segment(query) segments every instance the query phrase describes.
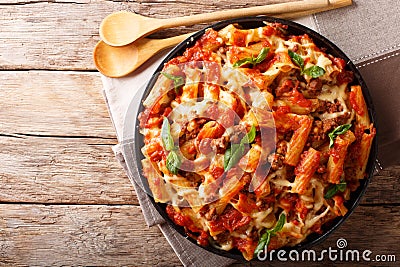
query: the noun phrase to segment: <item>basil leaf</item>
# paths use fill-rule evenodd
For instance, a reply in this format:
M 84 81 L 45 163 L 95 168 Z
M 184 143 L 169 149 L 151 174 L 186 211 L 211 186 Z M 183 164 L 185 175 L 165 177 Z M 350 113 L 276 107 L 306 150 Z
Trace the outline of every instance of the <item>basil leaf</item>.
M 173 174 L 177 174 L 180 166 L 181 164 L 181 160 L 178 155 L 177 155 L 175 151 L 170 151 L 170 152 L 167 157 L 166 162 L 166 166 L 169 171 Z
M 268 231 L 270 232 L 272 236 L 273 235 L 278 232 L 282 229 L 286 221 L 286 215 L 283 213 L 282 212 L 279 218 L 277 223 L 273 229 L 272 229 Z
M 329 199 L 333 197 L 338 191 L 343 192 L 345 191 L 347 185 L 345 181 L 340 182 L 342 183 L 332 185 L 328 190 L 326 194 L 324 196 L 325 199 Z
M 264 248 L 268 246 L 270 241 L 271 235 L 268 231 L 262 235 L 256 248 L 254 252 L 255 256 L 256 255 L 260 252 L 264 250 Z
M 271 229 L 266 231 L 260 238 L 259 242 L 254 252 L 255 255 L 259 253 L 261 251 L 268 247 L 270 240 L 271 237 L 273 236 L 282 229 L 286 221 L 286 215 L 283 213 L 282 212 L 274 228 Z
M 226 171 L 232 168 L 241 158 L 244 154 L 245 150 L 245 144 L 249 144 L 253 142 L 255 139 L 256 133 L 256 129 L 254 125 L 252 125 L 252 126 L 248 133 L 244 136 L 240 142 L 240 144 L 232 144 L 231 147 L 226 150 L 224 156 L 224 170 Z
M 328 134 L 329 140 L 330 138 L 329 148 L 333 147 L 334 141 L 338 135 L 343 134 L 350 129 L 352 125 L 350 124 L 345 124 L 337 127 L 331 132 Z
M 325 199 L 329 199 L 331 198 L 337 193 L 338 189 L 336 185 L 334 185 L 330 187 L 327 192 L 324 196 Z
M 288 50 L 288 53 L 293 62 L 298 65 L 301 69 L 302 71 L 304 67 L 304 61 L 302 57 L 298 54 L 292 51 L 293 50 Z
M 229 163 L 230 159 L 232 155 L 232 153 L 233 143 L 232 146 L 230 148 L 226 149 L 224 156 L 224 170 L 226 170 Z
M 240 67 L 247 64 L 253 64 L 253 60 L 255 59 L 252 58 L 242 58 L 244 59 L 238 60 L 238 61 L 234 63 L 232 67 L 235 68 Z
M 233 152 L 234 152 L 238 149 L 239 145 L 240 144 L 232 144 L 231 147 L 226 150 L 224 156 L 224 170 L 227 170 L 228 165 L 231 159 Z
M 269 49 L 270 48 L 267 48 L 263 47 L 256 58 L 251 57 L 247 58 L 242 58 L 244 59 L 239 60 L 233 64 L 234 69 L 235 68 L 240 67 L 247 64 L 250 64 L 254 66 L 257 64 L 261 63 L 266 57 L 268 55 Z
M 343 134 L 350 129 L 352 125 L 350 124 L 343 124 L 345 125 L 341 125 L 334 129 L 333 132 L 334 134 L 338 135 Z
M 167 151 L 170 151 L 174 149 L 174 142 L 172 136 L 170 132 L 170 125 L 168 119 L 165 117 L 164 117 L 162 126 L 161 130 L 161 134 L 162 140 L 164 146 Z
M 182 76 L 178 76 L 170 74 L 165 72 L 161 72 L 161 74 L 165 76 L 167 78 L 173 81 L 174 85 L 175 92 L 178 92 L 179 87 L 184 84 L 184 78 Z
M 340 192 L 344 192 L 346 189 L 347 185 L 345 181 L 342 181 L 342 182 L 336 185 L 338 189 Z
M 224 158 L 224 170 L 227 171 L 237 164 L 238 162 L 244 154 L 245 149 L 244 144 L 240 143 L 241 144 L 235 144 L 231 146 L 231 148 L 230 153 L 229 151 L 230 157 L 228 158 Z M 225 163 L 226 161 L 226 165 Z
M 317 78 L 325 74 L 325 70 L 321 67 L 314 65 L 304 70 L 303 73 L 307 75 L 312 77 L 313 78 Z
M 256 129 L 254 125 L 253 124 L 249 132 L 242 138 L 241 143 L 245 144 L 249 144 L 253 142 L 255 138 L 256 134 Z
M 267 56 L 269 51 L 269 47 L 267 48 L 263 47 L 260 52 L 256 59 L 255 60 L 255 64 L 253 65 L 261 63 L 266 57 Z

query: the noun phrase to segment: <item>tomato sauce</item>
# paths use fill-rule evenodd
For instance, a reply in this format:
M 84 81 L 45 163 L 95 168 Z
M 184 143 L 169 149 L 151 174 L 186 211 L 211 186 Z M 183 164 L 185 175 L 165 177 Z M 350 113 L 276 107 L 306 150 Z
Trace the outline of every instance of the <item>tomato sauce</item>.
M 346 63 L 343 59 L 339 58 L 337 58 L 335 57 L 332 61 L 334 65 L 336 65 L 338 68 L 343 69 L 346 67 Z
M 244 47 L 246 46 L 247 33 L 244 32 L 240 30 L 235 30 L 234 34 L 232 36 L 232 44 L 237 46 Z
M 233 240 L 233 244 L 237 249 L 243 253 L 245 253 L 248 255 L 253 255 L 258 243 L 258 242 L 250 238 L 242 239 L 244 238 L 234 238 Z
M 210 171 L 212 175 L 215 179 L 217 179 L 223 175 L 224 173 L 224 169 L 222 167 L 216 166 L 212 166 Z
M 208 246 L 208 233 L 205 231 L 195 226 L 193 222 L 189 217 L 184 215 L 179 212 L 176 211 L 172 206 L 168 205 L 166 209 L 167 214 L 174 223 L 180 226 L 184 227 L 193 233 L 199 233 L 201 234 L 197 237 L 197 241 L 200 245 L 204 246 Z
M 361 108 L 357 100 L 357 96 L 355 92 L 351 91 L 350 93 L 349 100 L 350 98 L 350 103 L 352 107 L 356 112 L 358 115 L 363 116 L 364 114 L 364 109 Z
M 235 209 L 231 206 L 228 206 L 220 216 L 219 216 L 215 219 L 211 221 L 210 222 L 210 226 L 213 231 L 222 231 L 227 230 L 231 232 L 237 229 L 250 223 L 251 219 L 251 217 L 247 216 L 243 216 L 239 211 Z
M 338 74 L 336 78 L 338 83 L 338 84 L 351 83 L 353 81 L 354 77 L 354 76 L 353 72 L 344 70 Z
M 247 214 L 251 213 L 252 211 L 257 209 L 258 208 L 254 200 L 250 198 L 245 194 L 239 193 L 239 200 L 236 207 L 240 211 Z
M 291 93 L 291 95 L 293 98 L 293 102 L 298 105 L 302 107 L 309 108 L 311 107 L 312 103 L 311 101 L 305 98 L 303 94 L 296 89 L 293 89 Z

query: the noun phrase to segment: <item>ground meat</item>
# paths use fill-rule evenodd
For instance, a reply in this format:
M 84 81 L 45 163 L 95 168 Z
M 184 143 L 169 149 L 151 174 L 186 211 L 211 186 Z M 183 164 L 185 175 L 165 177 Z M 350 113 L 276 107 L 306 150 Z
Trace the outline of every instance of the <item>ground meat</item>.
M 217 215 L 216 208 L 214 207 L 210 209 L 204 214 L 204 218 L 207 220 L 212 220 L 213 218 L 215 219 Z
M 326 139 L 326 133 L 324 130 L 323 126 L 323 122 L 319 120 L 314 120 L 311 130 L 309 135 L 308 142 L 313 142 L 320 141 Z
M 281 155 L 286 155 L 287 150 L 287 146 L 288 142 L 284 140 L 282 140 L 278 142 L 276 146 L 276 153 L 280 154 Z
M 295 178 L 295 176 L 296 176 L 294 172 L 295 172 L 295 168 L 296 167 L 292 166 L 287 165 L 286 170 L 287 180 L 290 182 L 294 182 Z
M 307 142 L 313 143 L 327 140 L 329 132 L 333 130 L 338 126 L 343 124 L 346 123 L 349 116 L 349 114 L 344 115 L 337 118 L 322 120 L 314 120 L 312 126 Z
M 230 137 L 230 142 L 235 143 L 239 143 L 246 133 L 247 131 L 245 126 L 240 124 L 238 125 L 233 126 L 233 133 Z
M 224 153 L 227 147 L 228 143 L 228 138 L 226 136 L 222 136 L 222 137 L 216 139 L 212 139 L 211 143 L 211 147 L 215 148 L 217 149 L 217 153 Z
M 336 99 L 335 99 L 334 103 L 327 101 L 323 100 L 319 100 L 319 106 L 316 111 L 317 112 L 321 114 L 326 112 L 331 113 L 339 112 L 343 111 L 343 107 L 341 103 Z
M 187 123 L 182 127 L 184 130 L 184 132 L 179 141 L 181 145 L 182 142 L 183 143 L 188 140 L 196 138 L 200 130 L 205 122 L 207 122 L 207 120 L 203 118 L 197 118 Z
M 293 88 L 297 85 L 290 79 L 282 79 L 282 81 L 277 87 L 275 90 L 275 93 L 276 97 L 282 96 L 287 93 L 293 90 Z
M 267 161 L 271 164 L 271 168 L 274 172 L 275 171 L 279 169 L 283 166 L 284 162 L 284 156 L 280 154 L 276 153 L 273 153 L 268 156 Z
M 328 133 L 329 132 L 338 126 L 337 119 L 338 118 L 332 118 L 334 119 L 329 119 L 323 120 L 322 129 L 324 134 Z
M 345 124 L 347 123 L 349 118 L 351 114 L 348 112 L 343 115 L 339 117 L 336 118 L 323 120 L 323 129 L 325 133 L 327 133 L 331 131 L 340 125 Z
M 315 79 L 311 79 L 311 80 L 306 86 L 306 88 L 303 93 L 307 96 L 310 97 L 315 97 L 319 94 L 320 94 L 323 84 L 321 79 L 317 78 Z

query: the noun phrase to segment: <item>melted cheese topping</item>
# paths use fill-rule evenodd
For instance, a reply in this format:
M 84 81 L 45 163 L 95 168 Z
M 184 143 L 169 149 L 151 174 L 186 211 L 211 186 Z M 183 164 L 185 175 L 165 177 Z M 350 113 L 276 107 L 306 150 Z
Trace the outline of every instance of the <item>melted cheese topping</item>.
M 335 103 L 336 99 L 340 104 L 343 110 L 339 112 L 329 113 L 325 113 L 317 115 L 319 118 L 323 120 L 337 118 L 349 113 L 349 110 L 346 104 L 346 101 L 348 97 L 346 93 L 347 84 L 343 84 L 339 86 L 336 85 L 332 86 L 327 85 L 323 85 L 321 94 L 317 96 L 318 99 L 330 102 L 331 103 Z

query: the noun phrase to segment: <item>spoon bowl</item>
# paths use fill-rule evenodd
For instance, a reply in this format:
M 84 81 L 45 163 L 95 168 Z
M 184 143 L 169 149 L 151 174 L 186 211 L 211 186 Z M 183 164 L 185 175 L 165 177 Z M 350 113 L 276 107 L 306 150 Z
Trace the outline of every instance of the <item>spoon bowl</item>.
M 102 40 L 106 43 L 113 46 L 123 46 L 129 44 L 142 37 L 150 34 L 156 31 L 161 26 L 158 19 L 154 19 L 143 16 L 131 12 L 123 11 L 113 13 L 104 18 L 101 24 L 99 33 Z

